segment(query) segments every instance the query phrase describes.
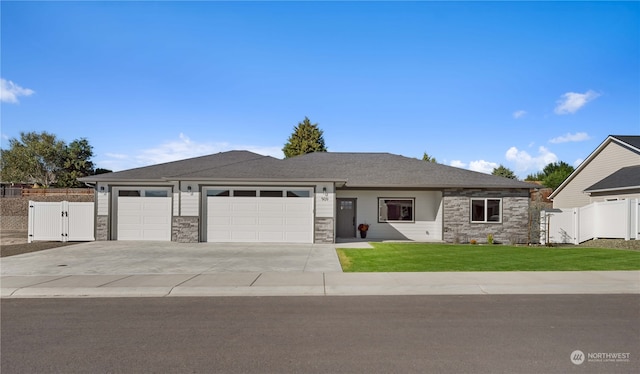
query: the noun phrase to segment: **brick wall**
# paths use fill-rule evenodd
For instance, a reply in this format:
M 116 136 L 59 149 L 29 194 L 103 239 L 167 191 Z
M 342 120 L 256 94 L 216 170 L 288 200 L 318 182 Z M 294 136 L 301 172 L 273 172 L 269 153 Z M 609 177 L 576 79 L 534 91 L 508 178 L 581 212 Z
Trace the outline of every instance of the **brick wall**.
M 28 201 L 57 202 L 65 201 L 76 202 L 94 202 L 94 193 L 93 189 L 23 189 L 21 197 L 10 197 L 0 198 L 0 230 L 23 231 L 28 231 Z
M 449 189 L 444 191 L 444 241 L 451 243 L 465 243 L 475 239 L 478 243 L 486 243 L 488 234 L 493 234 L 495 242 L 509 244 L 526 243 L 528 235 L 528 215 L 530 199 L 528 190 L 487 190 L 475 189 L 463 190 Z M 502 223 L 470 223 L 470 201 L 471 197 L 486 198 L 502 198 Z

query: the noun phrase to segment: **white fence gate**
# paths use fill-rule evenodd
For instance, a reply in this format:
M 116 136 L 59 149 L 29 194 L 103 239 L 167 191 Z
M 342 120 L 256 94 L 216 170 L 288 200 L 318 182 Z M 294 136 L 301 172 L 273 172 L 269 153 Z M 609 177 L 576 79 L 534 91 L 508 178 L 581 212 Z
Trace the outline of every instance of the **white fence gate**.
M 90 202 L 70 202 L 66 201 L 58 202 L 39 202 L 29 201 L 28 224 L 28 242 L 39 241 L 91 241 L 95 240 L 94 233 L 94 203 Z
M 625 199 L 616 201 L 596 202 L 580 208 L 543 210 L 541 214 L 540 229 L 541 236 L 540 240 L 542 244 L 551 243 L 565 243 L 578 244 L 591 239 L 602 238 L 622 239 L 629 240 L 633 239 L 640 240 L 640 199 Z

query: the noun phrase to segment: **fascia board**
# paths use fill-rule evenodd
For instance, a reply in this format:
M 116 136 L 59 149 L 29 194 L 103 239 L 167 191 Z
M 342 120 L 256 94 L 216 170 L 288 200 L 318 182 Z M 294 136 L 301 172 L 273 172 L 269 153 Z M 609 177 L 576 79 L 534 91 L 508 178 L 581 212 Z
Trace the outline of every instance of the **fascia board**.
M 598 189 L 590 190 L 589 189 L 582 191 L 585 193 L 589 193 L 589 194 L 593 193 L 608 192 L 618 191 L 633 190 L 640 189 L 640 185 L 636 186 L 629 186 L 625 187 L 615 188 Z
M 161 180 L 174 182 L 187 181 L 195 182 L 199 181 L 208 182 L 212 182 L 212 181 L 225 183 L 232 182 L 255 183 L 326 183 L 346 183 L 346 180 L 319 178 L 303 178 L 283 179 L 261 178 L 202 178 L 198 177 L 180 178 L 165 177 Z

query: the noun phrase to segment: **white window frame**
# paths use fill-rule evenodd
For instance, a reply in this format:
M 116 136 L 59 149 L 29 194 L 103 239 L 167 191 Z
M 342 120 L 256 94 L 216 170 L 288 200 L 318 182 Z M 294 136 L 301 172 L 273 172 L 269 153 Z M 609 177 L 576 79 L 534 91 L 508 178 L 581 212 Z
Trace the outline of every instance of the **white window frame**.
M 379 197 L 378 200 L 378 223 L 415 223 L 415 197 Z M 386 200 L 395 200 L 406 201 L 411 203 L 411 215 L 410 219 L 406 220 L 392 220 L 383 217 L 383 206 Z
M 313 189 L 308 187 L 302 187 L 270 186 L 205 186 L 203 189 L 203 198 L 211 197 L 222 198 L 236 197 L 251 198 L 257 198 L 262 197 L 262 191 L 282 191 L 282 197 L 271 197 L 274 198 L 313 198 Z M 236 196 L 235 191 L 255 191 L 257 196 Z M 213 190 L 228 191 L 230 195 L 226 196 L 218 195 L 213 196 L 208 194 L 208 192 Z M 305 192 L 308 196 L 297 196 L 295 194 L 301 192 Z M 290 190 L 294 194 L 292 196 L 287 195 Z
M 493 198 L 489 197 L 487 198 L 470 198 L 469 208 L 470 218 L 470 223 L 483 223 L 498 224 L 502 223 L 503 215 L 503 198 Z M 473 201 L 484 201 L 484 220 L 473 220 Z M 499 216 L 497 221 L 493 221 L 488 219 L 489 215 L 488 214 L 488 201 L 493 201 L 499 201 L 499 206 L 498 208 L 499 212 L 498 216 Z

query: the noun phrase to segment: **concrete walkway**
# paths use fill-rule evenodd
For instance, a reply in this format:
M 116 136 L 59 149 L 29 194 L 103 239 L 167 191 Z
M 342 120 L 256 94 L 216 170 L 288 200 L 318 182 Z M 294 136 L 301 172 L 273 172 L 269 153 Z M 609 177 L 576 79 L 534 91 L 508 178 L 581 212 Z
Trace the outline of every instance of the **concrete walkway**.
M 331 245 L 313 245 L 223 244 L 201 243 L 194 244 L 123 242 L 86 242 L 85 243 L 38 252 L 2 258 L 0 282 L 2 298 L 57 297 L 155 297 L 178 296 L 322 296 L 345 295 L 470 295 L 501 294 L 600 294 L 621 293 L 640 294 L 640 271 L 515 272 L 391 273 L 341 273 L 335 247 L 368 247 L 367 243 L 354 243 Z

